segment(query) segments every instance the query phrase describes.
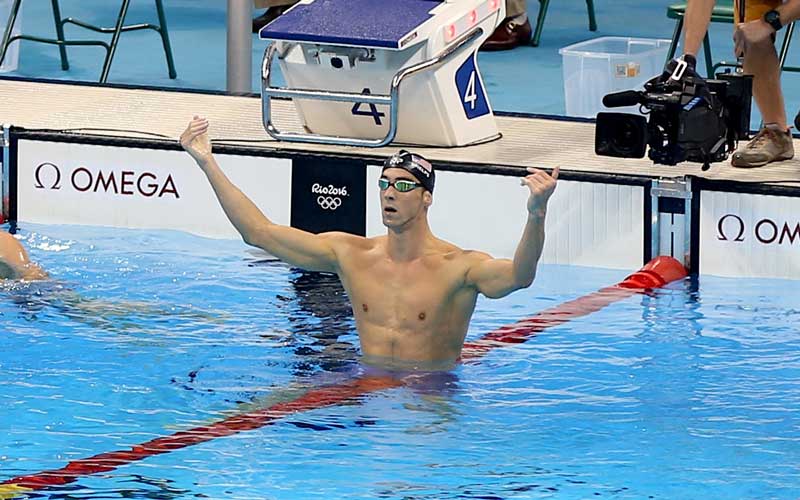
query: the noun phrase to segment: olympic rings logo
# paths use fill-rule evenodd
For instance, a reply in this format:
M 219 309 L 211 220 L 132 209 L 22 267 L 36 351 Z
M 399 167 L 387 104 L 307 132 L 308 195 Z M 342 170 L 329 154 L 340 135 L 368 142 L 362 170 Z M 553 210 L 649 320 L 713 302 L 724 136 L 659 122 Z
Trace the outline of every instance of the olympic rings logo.
M 342 200 L 338 197 L 328 196 L 318 196 L 317 201 L 318 205 L 323 209 L 328 210 L 336 210 L 342 204 Z

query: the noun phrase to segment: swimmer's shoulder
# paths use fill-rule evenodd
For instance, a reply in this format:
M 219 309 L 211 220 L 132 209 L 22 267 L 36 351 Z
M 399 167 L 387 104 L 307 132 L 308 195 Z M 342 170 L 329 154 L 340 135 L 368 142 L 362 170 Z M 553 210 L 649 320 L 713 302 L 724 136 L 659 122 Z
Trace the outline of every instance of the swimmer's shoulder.
M 12 234 L 0 231 L 0 279 L 22 280 L 33 281 L 47 279 L 48 275 L 36 264 L 31 262 L 26 250 L 22 243 Z
M 353 250 L 366 251 L 373 249 L 381 245 L 383 240 L 385 240 L 385 236 L 370 237 L 370 238 L 345 232 L 336 231 L 332 231 L 319 234 L 331 243 L 338 250 L 345 250 L 349 249 Z
M 0 231 L 0 245 L 8 244 L 12 244 L 17 245 L 18 243 L 17 239 L 11 234 L 5 231 Z
M 479 262 L 493 259 L 491 255 L 485 252 L 469 249 L 464 249 L 452 243 L 443 240 L 439 240 L 438 245 L 438 256 L 443 262 L 462 266 L 468 268 Z
M 11 234 L 0 230 L 0 259 L 13 267 L 24 264 L 27 259 L 27 255 L 22 244 Z
M 487 253 L 483 251 L 473 250 L 462 250 L 458 256 L 458 261 L 468 270 L 479 263 L 489 261 L 494 259 L 494 257 Z
M 469 249 L 464 249 L 450 242 L 443 240 L 438 240 L 438 243 L 441 256 L 446 260 L 454 261 L 475 262 L 485 260 L 492 259 L 492 256 L 486 252 Z

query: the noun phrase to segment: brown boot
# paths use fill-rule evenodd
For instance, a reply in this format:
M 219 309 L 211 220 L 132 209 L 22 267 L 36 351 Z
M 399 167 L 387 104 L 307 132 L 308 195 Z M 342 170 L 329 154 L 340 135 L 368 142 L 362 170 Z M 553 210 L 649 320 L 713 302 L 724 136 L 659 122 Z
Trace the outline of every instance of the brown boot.
M 731 163 L 734 167 L 746 168 L 759 167 L 771 162 L 790 159 L 794 157 L 793 140 L 789 130 L 779 128 L 773 124 L 768 124 L 758 132 L 758 133 L 751 141 L 734 153 Z

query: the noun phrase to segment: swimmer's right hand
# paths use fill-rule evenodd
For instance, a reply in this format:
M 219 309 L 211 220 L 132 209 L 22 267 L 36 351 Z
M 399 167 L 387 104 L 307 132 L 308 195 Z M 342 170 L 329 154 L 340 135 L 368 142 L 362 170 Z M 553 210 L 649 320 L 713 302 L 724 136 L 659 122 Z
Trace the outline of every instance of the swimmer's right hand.
M 199 163 L 204 163 L 211 155 L 212 147 L 207 133 L 209 125 L 208 119 L 203 118 L 195 115 L 194 117 L 180 137 L 180 145 Z

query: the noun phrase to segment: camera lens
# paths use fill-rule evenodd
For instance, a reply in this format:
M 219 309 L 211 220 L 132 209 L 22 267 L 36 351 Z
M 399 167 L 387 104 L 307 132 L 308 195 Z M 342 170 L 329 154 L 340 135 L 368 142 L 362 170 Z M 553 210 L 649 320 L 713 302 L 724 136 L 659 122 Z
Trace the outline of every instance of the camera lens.
M 611 139 L 611 146 L 623 156 L 628 157 L 635 151 L 639 149 L 641 144 L 644 140 L 641 130 L 635 124 L 630 121 L 621 121 L 618 125 L 618 127 Z
M 331 57 L 331 65 L 336 69 L 341 69 L 343 66 L 343 62 L 341 58 L 337 57 L 333 57 L 332 59 Z
M 620 113 L 606 113 L 602 112 L 597 115 L 595 134 L 595 150 L 598 155 L 628 158 L 640 158 L 644 157 L 647 144 L 647 122 L 644 116 Z

